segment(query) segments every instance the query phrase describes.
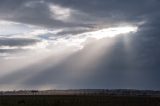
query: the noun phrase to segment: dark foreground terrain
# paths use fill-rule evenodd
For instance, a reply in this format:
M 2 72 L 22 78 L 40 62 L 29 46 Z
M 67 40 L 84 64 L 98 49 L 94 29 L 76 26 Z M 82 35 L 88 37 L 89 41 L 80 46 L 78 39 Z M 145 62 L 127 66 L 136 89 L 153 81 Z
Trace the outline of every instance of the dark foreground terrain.
M 160 91 L 142 90 L 125 90 L 119 89 L 115 90 L 99 89 L 82 89 L 80 90 L 48 90 L 44 91 L 32 90 L 9 91 L 1 91 L 0 94 L 0 106 L 160 106 Z
M 111 96 L 103 95 L 9 95 L 1 95 L 0 98 L 0 106 L 160 106 L 160 97 L 134 96 L 121 96 L 109 95 Z

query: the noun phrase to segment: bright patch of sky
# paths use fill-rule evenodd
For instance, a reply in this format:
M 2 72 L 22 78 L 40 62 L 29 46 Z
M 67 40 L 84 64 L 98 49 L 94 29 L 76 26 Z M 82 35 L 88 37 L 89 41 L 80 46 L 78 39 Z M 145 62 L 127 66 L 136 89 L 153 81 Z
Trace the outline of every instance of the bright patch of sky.
M 36 43 L 31 45 L 26 45 L 20 47 L 18 46 L 16 47 L 15 45 L 14 47 L 2 45 L 1 44 L 0 49 L 8 49 L 12 50 L 16 49 L 29 50 L 34 50 L 43 52 L 47 50 L 53 52 L 51 51 L 58 52 L 66 50 L 64 49 L 72 48 L 73 51 L 78 50 L 83 48 L 88 39 L 93 38 L 96 40 L 97 40 L 109 37 L 114 37 L 121 34 L 126 34 L 131 32 L 135 32 L 137 31 L 137 27 L 132 25 L 115 27 L 97 29 L 95 30 L 91 30 L 87 32 L 83 32 L 78 34 L 72 34 L 72 33 L 64 35 L 59 35 L 57 34 L 64 31 L 67 29 L 52 29 L 42 28 L 24 24 L 14 22 L 6 21 L 0 21 L 0 28 L 1 26 L 0 32 L 1 38 L 5 37 L 6 38 L 22 38 L 37 39 L 39 42 Z M 54 7 L 52 8 L 56 8 L 56 14 L 64 16 L 62 11 L 66 11 L 59 7 Z M 3 57 L 6 55 L 3 53 L 1 57 Z M 58 10 L 57 9 L 58 8 L 60 8 L 60 11 Z M 2 36 L 4 35 L 9 35 L 7 36 Z
M 24 24 L 8 21 L 0 20 L 0 35 L 11 35 L 18 34 L 27 33 L 33 30 L 34 28 L 34 26 Z

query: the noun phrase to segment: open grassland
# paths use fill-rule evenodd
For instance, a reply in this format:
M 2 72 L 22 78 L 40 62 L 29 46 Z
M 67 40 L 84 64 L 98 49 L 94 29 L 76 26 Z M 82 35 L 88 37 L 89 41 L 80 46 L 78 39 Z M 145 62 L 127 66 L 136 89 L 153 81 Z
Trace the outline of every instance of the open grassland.
M 134 96 L 113 96 L 95 95 L 13 95 L 11 96 L 7 95 L 3 95 L 1 96 L 0 97 L 0 106 L 160 106 L 160 97 Z

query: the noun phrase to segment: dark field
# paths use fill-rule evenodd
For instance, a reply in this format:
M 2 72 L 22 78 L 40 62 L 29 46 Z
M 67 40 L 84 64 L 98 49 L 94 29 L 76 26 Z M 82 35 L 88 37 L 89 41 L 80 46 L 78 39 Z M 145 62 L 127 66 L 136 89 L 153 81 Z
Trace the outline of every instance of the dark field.
M 18 95 L 14 95 L 10 96 L 6 95 L 4 96 L 0 96 L 0 106 L 160 106 L 160 97 L 155 97 L 133 96 L 110 96 L 92 95 Z

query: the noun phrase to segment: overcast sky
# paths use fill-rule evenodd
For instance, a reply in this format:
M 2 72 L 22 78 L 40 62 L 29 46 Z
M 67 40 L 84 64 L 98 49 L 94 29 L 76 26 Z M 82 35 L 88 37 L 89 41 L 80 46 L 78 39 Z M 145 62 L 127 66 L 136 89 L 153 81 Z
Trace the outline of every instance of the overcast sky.
M 0 90 L 40 89 L 89 89 L 87 88 L 96 89 L 141 89 L 160 90 L 160 31 L 160 1 L 158 0 L 0 0 Z

